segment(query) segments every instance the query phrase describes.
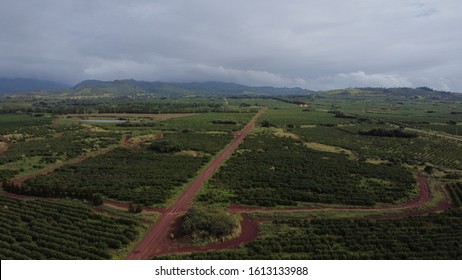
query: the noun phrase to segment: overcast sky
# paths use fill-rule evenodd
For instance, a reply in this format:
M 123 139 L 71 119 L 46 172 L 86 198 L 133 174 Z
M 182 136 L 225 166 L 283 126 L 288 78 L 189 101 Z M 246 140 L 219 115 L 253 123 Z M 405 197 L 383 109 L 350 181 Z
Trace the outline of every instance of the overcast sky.
M 111 80 L 132 78 L 137 80 L 186 82 L 193 81 L 225 81 L 252 85 L 297 86 L 313 89 L 326 89 L 362 86 L 428 86 L 438 89 L 462 92 L 462 4 L 460 0 L 274 0 L 164 0 L 0 0 L 0 77 L 22 77 L 46 79 L 73 84 L 85 79 Z

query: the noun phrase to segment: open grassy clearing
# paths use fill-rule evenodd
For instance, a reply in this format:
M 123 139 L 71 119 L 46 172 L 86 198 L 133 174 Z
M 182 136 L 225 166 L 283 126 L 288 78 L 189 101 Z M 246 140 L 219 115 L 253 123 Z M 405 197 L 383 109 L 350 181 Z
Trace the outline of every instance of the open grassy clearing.
M 309 148 L 315 150 L 323 152 L 336 153 L 342 153 L 347 155 L 352 159 L 356 159 L 356 158 L 355 154 L 351 151 L 346 149 L 334 146 L 327 145 L 319 143 L 313 142 L 304 142 L 304 145 Z

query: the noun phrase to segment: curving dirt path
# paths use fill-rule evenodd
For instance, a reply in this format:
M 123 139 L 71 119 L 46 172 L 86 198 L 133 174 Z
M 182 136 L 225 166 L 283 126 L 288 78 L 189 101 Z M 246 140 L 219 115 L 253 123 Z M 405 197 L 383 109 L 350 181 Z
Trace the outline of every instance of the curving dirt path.
M 261 218 L 253 219 L 249 218 L 248 213 L 265 212 L 294 212 L 329 211 L 358 211 L 371 212 L 387 210 L 410 210 L 402 213 L 394 213 L 387 215 L 370 215 L 366 218 L 374 220 L 404 218 L 410 216 L 419 216 L 446 210 L 450 207 L 446 193 L 446 201 L 441 201 L 436 207 L 427 209 L 419 209 L 419 207 L 430 200 L 430 188 L 424 176 L 420 173 L 416 175 L 419 186 L 419 194 L 413 199 L 405 203 L 397 205 L 390 205 L 375 207 L 339 207 L 319 206 L 308 208 L 281 208 L 279 209 L 232 205 L 228 208 L 230 212 L 237 213 L 243 216 L 241 223 L 241 232 L 239 236 L 233 239 L 225 241 L 221 243 L 204 246 L 195 246 L 185 245 L 170 238 L 163 238 L 158 241 L 159 248 L 154 255 L 156 256 L 181 253 L 200 252 L 214 250 L 219 250 L 237 248 L 257 238 L 259 231 L 259 226 L 261 222 L 276 220 L 278 218 Z M 167 232 L 174 232 L 177 225 L 177 219 Z M 445 186 L 440 186 L 442 192 Z
M 188 210 L 190 202 L 203 185 L 232 153 L 249 133 L 254 126 L 259 117 L 266 112 L 267 108 L 262 108 L 242 130 L 236 134 L 236 136 L 228 146 L 217 156 L 213 160 L 195 179 L 185 191 L 180 196 L 175 203 L 162 214 L 156 223 L 141 241 L 137 245 L 131 253 L 126 257 L 129 259 L 147 259 L 157 255 L 163 251 L 162 245 L 167 238 L 169 228 L 179 216 Z
M 259 223 L 262 221 L 255 219 L 250 219 L 245 213 L 240 223 L 241 229 L 241 234 L 237 237 L 220 243 L 202 246 L 197 246 L 185 245 L 180 243 L 173 239 L 169 238 L 162 239 L 161 248 L 156 254 L 157 256 L 180 253 L 201 252 L 209 251 L 214 250 L 221 250 L 225 249 L 238 248 L 242 245 L 254 240 L 258 236 L 259 230 Z

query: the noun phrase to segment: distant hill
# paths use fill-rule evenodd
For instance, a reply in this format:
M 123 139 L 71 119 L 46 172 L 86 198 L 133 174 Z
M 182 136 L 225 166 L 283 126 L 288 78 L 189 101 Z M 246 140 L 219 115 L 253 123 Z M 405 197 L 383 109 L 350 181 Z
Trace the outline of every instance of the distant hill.
M 321 94 L 336 95 L 346 97 L 363 96 L 367 95 L 376 96 L 382 95 L 381 96 L 398 98 L 409 99 L 423 99 L 421 98 L 432 100 L 462 100 L 462 94 L 458 93 L 443 91 L 435 90 L 428 87 L 423 87 L 411 88 L 407 87 L 387 88 L 376 88 L 368 87 L 366 88 L 353 88 L 333 90 L 324 92 Z
M 204 95 L 213 95 L 217 94 L 226 95 L 252 94 L 259 95 L 304 95 L 313 93 L 313 91 L 300 88 L 287 88 L 265 87 L 252 87 L 233 83 L 217 82 L 204 82 L 182 83 L 148 82 L 144 81 L 128 80 L 102 81 L 94 80 L 87 80 L 75 85 L 72 89 L 73 93 L 79 95 L 99 95 L 110 94 L 116 96 L 121 96 L 147 94 L 152 94 L 160 96 L 167 96 Z
M 67 89 L 70 87 L 64 84 L 54 82 L 45 80 L 21 78 L 7 79 L 9 78 L 0 78 L 0 94 L 19 93 L 24 93 L 36 91 L 58 90 Z

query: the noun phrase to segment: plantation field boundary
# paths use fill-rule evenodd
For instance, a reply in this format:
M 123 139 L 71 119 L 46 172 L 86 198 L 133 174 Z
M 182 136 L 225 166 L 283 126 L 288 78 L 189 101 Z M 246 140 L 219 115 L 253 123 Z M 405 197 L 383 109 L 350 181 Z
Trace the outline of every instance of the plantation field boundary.
M 172 239 L 166 238 L 160 249 L 155 252 L 154 256 L 159 256 L 171 254 L 179 254 L 195 252 L 201 252 L 237 248 L 256 239 L 258 235 L 261 222 L 270 222 L 281 218 L 268 216 L 262 217 L 258 217 L 258 213 L 306 213 L 315 212 L 349 213 L 354 215 L 350 217 L 361 216 L 371 220 L 388 219 L 399 219 L 412 216 L 417 216 L 426 215 L 430 213 L 445 211 L 449 208 L 449 199 L 443 185 L 439 185 L 436 189 L 445 195 L 443 201 L 436 201 L 436 207 L 423 207 L 427 203 L 432 202 L 432 191 L 425 177 L 420 172 L 416 176 L 419 187 L 419 194 L 413 199 L 408 202 L 398 205 L 383 206 L 367 208 L 351 207 L 332 207 L 316 206 L 309 208 L 263 208 L 231 205 L 227 210 L 241 216 L 241 231 L 238 237 L 220 243 L 201 246 L 187 246 L 176 244 Z M 170 232 L 174 231 L 175 225 L 170 228 Z
M 298 207 L 272 208 L 232 205 L 228 207 L 228 211 L 241 216 L 241 232 L 237 237 L 220 243 L 203 246 L 180 246 L 167 236 L 178 219 L 189 207 L 189 203 L 205 182 L 231 154 L 248 134 L 262 114 L 266 111 L 265 107 L 250 121 L 244 129 L 236 133 L 232 142 L 225 148 L 207 165 L 203 169 L 170 207 L 166 208 L 158 208 L 144 207 L 143 211 L 149 213 L 158 213 L 159 217 L 154 225 L 148 230 L 144 236 L 128 255 L 128 259 L 146 259 L 161 255 L 236 248 L 257 238 L 260 223 L 278 219 L 277 215 L 273 217 L 258 218 L 258 214 L 285 213 L 335 212 L 370 217 L 371 219 L 396 218 L 419 215 L 433 212 L 446 210 L 449 206 L 449 199 L 443 185 L 440 190 L 444 195 L 447 201 L 439 201 L 435 207 L 426 208 L 422 207 L 431 200 L 432 190 L 423 174 L 417 172 L 416 177 L 419 186 L 417 196 L 409 201 L 396 205 L 382 205 L 371 207 L 352 206 L 348 207 L 340 206 L 316 205 L 309 207 Z M 62 166 L 76 164 L 84 160 L 107 153 L 120 146 L 133 147 L 133 143 L 128 134 L 123 134 L 120 143 L 87 155 L 57 165 L 49 166 L 33 174 L 13 179 L 14 184 L 19 185 L 23 182 L 37 176 L 50 173 Z M 128 210 L 130 205 L 126 203 L 103 199 L 103 205 L 120 210 Z M 1 193 L 6 196 L 19 199 L 35 199 L 31 196 Z M 104 212 L 104 210 L 94 207 L 95 212 Z M 155 138 L 159 140 L 162 136 L 159 133 Z M 37 198 L 41 199 L 54 199 L 52 198 Z
M 126 258 L 131 259 L 145 259 L 153 257 L 161 251 L 165 243 L 168 238 L 167 234 L 169 228 L 177 218 L 189 208 L 189 203 L 207 180 L 208 180 L 219 167 L 232 153 L 244 139 L 255 125 L 260 116 L 266 112 L 267 108 L 262 108 L 242 130 L 236 134 L 236 136 L 225 150 L 224 150 L 214 158 L 212 163 L 201 173 L 196 178 L 184 192 L 180 196 L 175 203 L 164 212 L 145 237 Z
M 11 180 L 12 184 L 16 186 L 20 186 L 24 182 L 38 176 L 48 174 L 54 172 L 55 170 L 64 166 L 73 165 L 77 164 L 85 160 L 99 156 L 108 153 L 112 151 L 121 145 L 112 145 L 95 152 L 79 157 L 60 163 L 51 165 L 31 174 L 19 177 L 14 178 Z

